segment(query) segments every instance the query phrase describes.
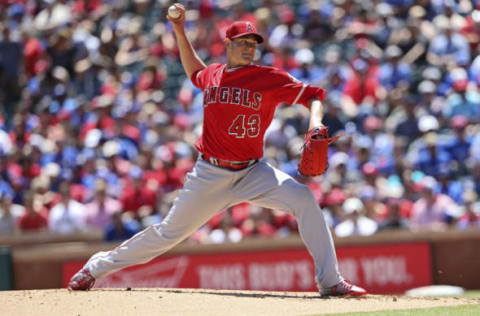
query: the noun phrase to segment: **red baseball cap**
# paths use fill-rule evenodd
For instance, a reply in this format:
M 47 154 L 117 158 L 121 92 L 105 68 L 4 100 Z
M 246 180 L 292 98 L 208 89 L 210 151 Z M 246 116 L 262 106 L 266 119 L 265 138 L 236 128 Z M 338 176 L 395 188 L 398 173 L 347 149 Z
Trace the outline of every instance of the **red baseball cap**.
M 264 39 L 263 38 L 257 31 L 256 28 L 251 22 L 247 21 L 238 21 L 233 23 L 227 28 L 226 33 L 226 37 L 230 39 L 232 39 L 248 35 L 254 35 L 258 43 L 262 43 Z

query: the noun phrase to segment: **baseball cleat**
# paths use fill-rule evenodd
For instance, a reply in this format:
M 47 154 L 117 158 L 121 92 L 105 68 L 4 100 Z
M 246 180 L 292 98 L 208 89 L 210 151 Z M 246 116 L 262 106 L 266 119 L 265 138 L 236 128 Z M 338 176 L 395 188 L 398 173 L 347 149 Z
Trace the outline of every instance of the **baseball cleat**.
M 324 289 L 322 289 L 321 294 L 323 296 L 363 296 L 367 294 L 366 290 L 362 288 L 349 283 L 349 282 L 345 280 L 332 287 Z
M 88 270 L 81 269 L 80 271 L 79 271 L 73 276 L 68 285 L 68 289 L 70 290 L 77 291 L 84 291 L 88 290 L 92 288 L 95 282 L 95 278 L 92 276 Z

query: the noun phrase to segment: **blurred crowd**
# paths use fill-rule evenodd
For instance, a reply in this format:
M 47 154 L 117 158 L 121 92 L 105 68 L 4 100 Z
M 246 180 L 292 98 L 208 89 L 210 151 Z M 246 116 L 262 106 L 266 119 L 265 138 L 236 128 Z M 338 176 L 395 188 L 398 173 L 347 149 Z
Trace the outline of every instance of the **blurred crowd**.
M 368 235 L 391 229 L 417 230 L 480 227 L 480 49 L 480 0 L 321 0 L 317 1 L 253 0 L 185 1 L 187 34 L 204 62 L 224 62 L 223 38 L 226 27 L 235 20 L 251 20 L 268 40 L 257 48 L 256 62 L 286 70 L 296 78 L 327 90 L 324 123 L 334 135 L 343 135 L 330 149 L 329 168 L 326 174 L 314 179 L 301 178 L 297 172 L 299 153 L 308 124 L 308 110 L 299 106 L 281 105 L 266 136 L 265 159 L 312 188 L 335 236 Z M 61 234 L 96 230 L 103 232 L 106 240 L 122 240 L 163 219 L 197 158 L 193 144 L 201 132 L 203 95 L 184 74 L 171 28 L 165 17 L 170 0 L 2 0 L 0 5 L 0 235 L 49 230 Z M 189 239 L 193 242 L 208 243 L 235 242 L 251 236 L 287 236 L 298 232 L 293 216 L 243 203 L 216 215 Z

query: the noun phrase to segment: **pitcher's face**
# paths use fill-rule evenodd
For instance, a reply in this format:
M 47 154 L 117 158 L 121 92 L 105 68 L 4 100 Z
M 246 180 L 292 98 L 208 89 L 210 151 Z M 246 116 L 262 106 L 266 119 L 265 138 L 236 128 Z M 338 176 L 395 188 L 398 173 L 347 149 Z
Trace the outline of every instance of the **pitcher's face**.
M 248 35 L 243 37 L 227 40 L 226 49 L 227 47 L 227 63 L 229 68 L 249 65 L 253 61 L 257 43 L 257 41 L 254 36 Z

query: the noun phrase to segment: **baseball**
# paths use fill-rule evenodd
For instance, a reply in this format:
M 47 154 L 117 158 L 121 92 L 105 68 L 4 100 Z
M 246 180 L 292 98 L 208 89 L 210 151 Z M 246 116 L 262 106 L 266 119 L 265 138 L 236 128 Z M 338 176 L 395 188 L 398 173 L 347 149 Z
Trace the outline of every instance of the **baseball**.
M 175 5 L 171 5 L 168 9 L 168 16 L 174 19 L 175 19 L 179 18 L 181 13 L 180 12 Z

